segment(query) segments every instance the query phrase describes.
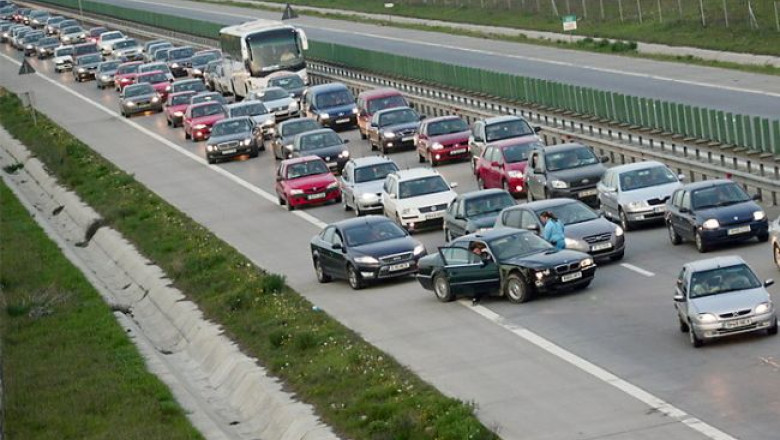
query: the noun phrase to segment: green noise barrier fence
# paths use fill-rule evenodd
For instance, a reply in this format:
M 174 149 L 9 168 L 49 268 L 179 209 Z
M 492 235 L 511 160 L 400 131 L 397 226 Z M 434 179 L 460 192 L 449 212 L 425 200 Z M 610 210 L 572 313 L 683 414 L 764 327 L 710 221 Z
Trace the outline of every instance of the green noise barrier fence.
M 603 121 L 651 129 L 692 138 L 718 142 L 739 147 L 768 156 L 780 157 L 780 120 L 744 115 L 584 87 L 517 75 L 443 63 L 330 43 L 311 41 L 308 54 L 310 58 L 347 67 L 416 80 L 543 107 L 553 110 L 561 110 L 598 118 Z M 206 38 L 217 38 L 222 24 L 122 7 L 86 0 L 81 0 L 81 7 L 85 11 Z M 79 9 L 79 0 L 37 0 L 74 9 Z

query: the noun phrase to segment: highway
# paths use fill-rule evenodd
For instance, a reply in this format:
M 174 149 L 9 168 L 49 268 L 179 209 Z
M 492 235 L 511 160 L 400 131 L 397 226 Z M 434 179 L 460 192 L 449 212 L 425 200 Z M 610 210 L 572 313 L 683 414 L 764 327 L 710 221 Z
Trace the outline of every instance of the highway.
M 0 58 L 0 85 L 16 93 L 33 90 L 38 108 L 111 161 L 267 270 L 285 274 L 289 284 L 308 299 L 449 395 L 476 403 L 480 419 L 506 439 L 689 439 L 708 438 L 773 439 L 780 430 L 780 401 L 777 384 L 780 367 L 780 339 L 757 335 L 742 336 L 694 350 L 679 331 L 671 300 L 674 279 L 682 264 L 701 257 L 690 243 L 672 248 L 663 228 L 652 227 L 628 233 L 626 258 L 619 263 L 603 263 L 588 290 L 541 298 L 521 306 L 501 300 L 486 300 L 476 308 L 465 302 L 442 304 L 411 279 L 392 282 L 354 293 L 344 282 L 318 285 L 311 267 L 308 240 L 324 224 L 350 216 L 338 204 L 289 213 L 276 204 L 273 189 L 274 158 L 267 151 L 258 158 L 208 166 L 204 159 L 204 143 L 185 142 L 181 129 L 167 128 L 163 115 L 120 118 L 115 91 L 97 91 L 93 82 L 75 83 L 70 74 L 56 75 L 49 61 L 30 60 L 40 75 L 17 76 L 19 54 L 3 45 Z M 711 252 L 706 256 L 738 253 L 748 261 L 762 278 L 778 277 L 767 245 L 752 242 Z M 477 189 L 466 163 L 438 167 L 447 180 L 459 182 L 459 192 Z M 354 129 L 344 133 L 354 157 L 371 153 Z M 417 234 L 431 252 L 444 243 L 441 230 Z M 392 154 L 401 167 L 418 166 L 413 152 Z

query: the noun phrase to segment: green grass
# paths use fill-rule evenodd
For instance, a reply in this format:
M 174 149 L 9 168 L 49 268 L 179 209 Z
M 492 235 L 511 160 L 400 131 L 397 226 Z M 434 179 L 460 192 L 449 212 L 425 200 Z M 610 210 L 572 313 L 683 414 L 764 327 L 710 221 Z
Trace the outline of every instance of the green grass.
M 111 311 L 80 271 L 67 260 L 56 245 L 43 232 L 5 184 L 0 182 L 0 287 L 2 294 L 0 317 L 5 395 L 5 433 L 7 438 L 19 440 L 104 439 L 202 439 L 192 426 L 166 386 L 147 370 L 142 358 L 115 319 Z
M 62 184 L 73 189 L 148 258 L 163 268 L 179 288 L 204 311 L 206 317 L 220 323 L 231 338 L 239 344 L 244 352 L 255 357 L 304 401 L 311 403 L 323 420 L 345 437 L 356 439 L 492 439 L 497 437 L 477 420 L 471 405 L 446 397 L 388 356 L 321 311 L 313 310 L 311 303 L 284 285 L 279 276 L 264 273 L 243 256 L 108 162 L 46 118 L 39 115 L 36 129 L 16 97 L 6 92 L 0 94 L 0 123 L 39 157 Z

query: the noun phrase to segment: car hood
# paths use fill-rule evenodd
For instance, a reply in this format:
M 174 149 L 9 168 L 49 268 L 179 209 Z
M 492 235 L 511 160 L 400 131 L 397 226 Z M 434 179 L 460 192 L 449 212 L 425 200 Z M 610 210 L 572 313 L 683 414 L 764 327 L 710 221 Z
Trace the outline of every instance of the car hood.
M 405 131 L 411 129 L 417 130 L 419 126 L 419 121 L 411 122 L 407 123 L 384 126 L 380 127 L 381 130 L 394 132 L 397 131 Z
M 271 120 L 271 121 L 275 121 L 275 117 L 272 113 L 268 113 L 264 114 L 251 116 L 252 121 L 256 124 L 260 124 L 261 125 L 265 122 Z
M 355 107 L 355 104 L 348 104 L 344 105 L 330 107 L 318 107 L 316 111 L 327 113 L 331 119 L 344 116 L 350 116 L 353 114 L 352 111 Z
M 769 301 L 769 295 L 764 287 L 759 288 L 730 292 L 690 299 L 691 304 L 697 313 L 712 313 L 718 315 L 733 312 L 744 309 L 752 309 L 759 304 L 763 302 Z
M 400 208 L 416 208 L 444 204 L 449 205 L 457 195 L 454 191 L 450 190 L 436 193 L 423 195 L 405 199 L 397 199 L 397 206 Z
M 140 53 L 141 49 L 138 47 L 130 47 L 126 48 L 114 50 L 115 55 L 121 55 L 131 53 Z
M 315 155 L 321 157 L 327 162 L 335 160 L 342 152 L 346 150 L 346 146 L 342 145 L 338 145 L 329 147 L 311 150 L 307 150 L 303 152 L 297 151 L 295 153 L 296 155 L 301 156 Z
M 191 124 L 194 125 L 203 124 L 208 125 L 212 125 L 218 121 L 224 119 L 224 114 L 215 114 L 217 115 L 212 115 L 193 118 L 191 120 Z
M 472 228 L 470 229 L 474 230 L 482 228 L 492 228 L 499 213 L 500 212 L 491 212 L 480 215 L 472 217 L 468 219 L 468 223 Z
M 332 174 L 328 173 L 326 174 L 321 174 L 303 177 L 286 181 L 287 186 L 291 189 L 310 189 L 315 187 L 321 189 L 323 189 L 332 183 L 336 181 Z
M 563 249 L 565 250 L 550 249 L 550 250 L 512 258 L 503 261 L 501 264 L 527 267 L 535 269 L 543 269 L 552 268 L 559 265 L 575 263 L 589 257 L 588 255 L 577 251 Z
M 115 74 L 115 78 L 118 79 L 126 78 L 131 79 L 135 78 L 138 74 L 136 73 L 124 73 L 122 74 Z
M 716 219 L 720 224 L 739 223 L 753 219 L 753 212 L 763 209 L 758 204 L 751 200 L 732 205 L 696 210 L 696 216 L 703 221 L 709 219 Z
M 569 169 L 549 171 L 548 178 L 553 178 L 567 182 L 577 182 L 578 185 L 583 179 L 587 179 L 590 182 L 582 184 L 596 184 L 607 169 L 601 163 Z
M 240 141 L 252 137 L 252 134 L 249 132 L 241 132 L 239 133 L 235 133 L 218 136 L 211 136 L 208 143 L 211 144 L 218 144 L 223 142 L 236 141 Z
M 98 72 L 99 74 L 99 75 L 103 76 L 103 75 L 111 77 L 115 76 L 116 72 L 115 70 L 111 70 L 107 71 Z
M 570 224 L 564 225 L 564 233 L 566 237 L 580 240 L 584 237 L 609 233 L 613 234 L 616 228 L 616 225 L 603 217 L 600 217 L 595 219 L 579 223 Z
M 675 190 L 683 185 L 679 182 L 673 182 L 671 183 L 633 190 L 628 192 L 621 192 L 618 200 L 622 203 L 645 201 L 653 199 L 667 200 Z
M 374 243 L 370 243 L 359 246 L 354 246 L 350 248 L 351 252 L 357 255 L 365 255 L 375 257 L 380 257 L 408 252 L 412 252 L 417 244 L 417 241 L 410 237 L 406 236 L 398 238 Z
M 384 179 L 374 180 L 376 181 L 363 182 L 355 184 L 354 189 L 354 194 L 381 194 L 383 187 L 384 183 Z
M 437 142 L 443 145 L 460 144 L 467 144 L 469 139 L 470 131 L 465 131 L 461 132 L 447 134 L 429 137 L 430 142 Z
M 293 101 L 293 98 L 289 97 L 280 99 L 268 101 L 264 101 L 264 104 L 269 111 L 275 111 L 278 109 L 284 109 L 286 110 Z
M 146 94 L 138 95 L 130 97 L 124 99 L 125 102 L 130 101 L 137 101 L 150 100 L 157 95 L 154 93 L 152 94 Z

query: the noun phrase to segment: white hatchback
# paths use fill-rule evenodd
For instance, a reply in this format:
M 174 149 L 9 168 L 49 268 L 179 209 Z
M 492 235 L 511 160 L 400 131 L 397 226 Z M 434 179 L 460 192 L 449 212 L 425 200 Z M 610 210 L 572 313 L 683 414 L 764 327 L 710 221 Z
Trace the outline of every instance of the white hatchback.
M 447 208 L 458 194 L 451 189 L 457 187 L 456 183 L 449 184 L 437 171 L 427 168 L 416 168 L 392 173 L 386 177 L 381 196 L 384 214 L 395 221 L 401 226 L 410 231 L 418 230 L 432 225 L 441 226 Z

